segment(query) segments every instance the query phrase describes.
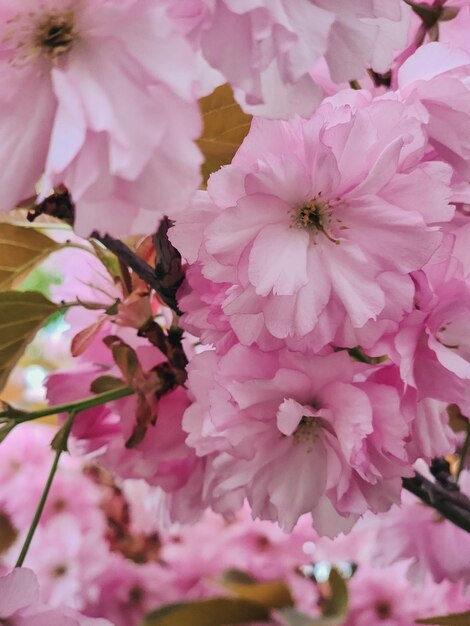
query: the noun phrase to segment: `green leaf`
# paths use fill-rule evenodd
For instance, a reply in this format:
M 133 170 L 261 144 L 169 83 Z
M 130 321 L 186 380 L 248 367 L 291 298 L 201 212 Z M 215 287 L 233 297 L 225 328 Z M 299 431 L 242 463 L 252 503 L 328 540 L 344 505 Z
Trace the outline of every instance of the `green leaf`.
M 424 624 L 440 626 L 470 626 L 470 610 L 468 612 L 437 617 L 416 620 L 416 624 Z
M 15 290 L 24 291 L 38 291 L 48 298 L 51 296 L 51 287 L 55 285 L 60 285 L 63 281 L 62 277 L 58 274 L 54 274 L 50 268 L 45 269 L 40 265 L 32 269 L 27 275 L 15 288 Z
M 45 235 L 32 228 L 22 227 L 7 223 L 0 223 L 0 291 L 5 291 L 17 285 L 37 264 L 51 253 L 63 247 Z
M 49 317 L 60 309 L 59 305 L 54 304 L 38 292 L 23 292 L 7 291 L 0 294 L 0 390 L 4 387 L 10 373 L 39 329 L 43 326 Z
M 264 606 L 258 603 L 243 599 L 219 598 L 213 598 L 207 600 L 167 605 L 147 615 L 141 626 L 225 626 L 260 621 L 265 621 L 269 619 L 269 610 Z
M 205 159 L 202 170 L 205 183 L 211 173 L 217 171 L 221 166 L 229 164 L 249 130 L 252 117 L 244 112 L 234 99 L 232 89 L 227 83 L 215 89 L 210 95 L 202 98 L 199 102 L 204 124 L 203 132 L 197 143 L 204 155 Z

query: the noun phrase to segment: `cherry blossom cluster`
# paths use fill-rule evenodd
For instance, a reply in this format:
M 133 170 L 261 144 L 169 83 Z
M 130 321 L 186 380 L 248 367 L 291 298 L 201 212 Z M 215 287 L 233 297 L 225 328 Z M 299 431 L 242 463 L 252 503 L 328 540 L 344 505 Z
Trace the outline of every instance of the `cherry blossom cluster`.
M 1 160 L 2 210 L 10 210 L 33 194 L 40 178 L 43 197 L 57 184 L 66 184 L 77 207 L 75 229 L 85 237 L 95 230 L 121 235 L 153 231 L 164 214 L 175 217 L 188 206 L 189 199 L 200 183 L 201 154 L 194 143 L 202 129 L 197 99 L 228 80 L 233 86 L 240 102 L 260 113 L 284 117 L 297 112 L 309 114 L 321 98 L 321 90 L 311 75 L 319 58 L 325 57 L 335 82 L 360 78 L 369 66 L 380 72 L 388 70 L 394 53 L 406 44 L 409 9 L 399 1 L 356 0 L 346 6 L 341 0 L 303 0 L 294 6 L 286 0 L 264 0 L 242 7 L 230 0 L 112 0 L 21 0 L 2 0 L 0 7 L 0 69 L 3 87 L 0 97 L 1 132 L 3 148 Z
M 189 365 L 189 388 L 195 401 L 182 418 L 188 444 L 206 461 L 205 490 L 213 507 L 225 513 L 247 498 L 256 516 L 277 521 L 290 530 L 301 514 L 311 512 L 317 531 L 332 535 L 348 529 L 365 511 L 383 512 L 400 499 L 401 477 L 410 475 L 414 461 L 447 455 L 454 450 L 455 440 L 447 425 L 446 407 L 455 403 L 466 416 L 469 410 L 468 298 L 466 150 L 470 144 L 463 120 L 470 112 L 470 93 L 465 81 L 470 65 L 466 53 L 439 42 L 420 47 L 398 70 L 398 90 L 375 96 L 366 91 L 343 90 L 325 100 L 308 120 L 297 118 L 285 122 L 256 119 L 232 163 L 211 176 L 207 187 L 171 231 L 171 239 L 190 263 L 180 300 L 183 327 L 214 347 L 213 352 L 197 355 Z
M 400 500 L 403 478 L 412 476 L 414 462 L 453 453 L 459 441 L 448 426 L 447 406 L 456 404 L 464 415 L 468 414 L 470 373 L 466 319 L 470 305 L 467 223 L 470 94 L 466 78 L 470 69 L 470 53 L 446 42 L 426 42 L 393 62 L 393 90 L 378 86 L 355 90 L 340 85 L 307 116 L 280 120 L 254 117 L 249 133 L 231 163 L 211 175 L 206 189 L 197 191 L 179 211 L 169 232 L 170 240 L 186 261 L 186 279 L 177 294 L 182 328 L 188 333 L 179 344 L 178 354 L 156 336 L 155 320 L 170 330 L 175 320 L 134 275 L 131 288 L 117 285 L 89 260 L 90 277 L 85 288 L 81 262 L 78 288 L 68 275 L 68 288 L 98 306 L 68 312 L 77 366 L 49 378 L 49 401 L 59 403 L 85 397 L 100 375 L 118 377 L 137 389 L 136 395 L 82 413 L 72 429 L 78 451 L 98 454 L 105 466 L 125 478 L 142 478 L 166 491 L 173 520 L 194 521 L 206 506 L 225 515 L 236 512 L 247 499 L 255 517 L 272 520 L 291 531 L 302 514 L 310 512 L 316 531 L 333 536 L 346 531 L 367 511 L 384 512 Z M 276 63 L 285 85 L 296 84 L 286 68 L 299 61 L 296 44 L 273 47 L 273 19 L 298 17 L 280 3 L 237 14 L 226 1 L 210 5 L 189 2 L 167 7 L 167 18 L 182 38 L 201 53 L 190 57 L 202 67 L 210 62 L 231 81 L 237 95 L 244 84 L 246 101 L 265 104 L 270 100 L 253 77 Z M 320 2 L 307 4 L 332 43 L 338 30 L 361 24 L 373 27 L 372 10 L 382 27 L 402 24 L 409 12 L 401 4 L 382 11 L 383 3 L 361 2 L 350 12 L 326 10 Z M 251 75 L 228 76 L 222 54 L 211 56 L 209 44 L 225 23 L 232 34 L 240 28 L 265 44 L 256 47 L 261 59 L 239 64 Z M 362 61 L 376 81 L 391 63 L 385 49 Z M 51 72 L 68 72 L 82 39 L 57 58 Z M 337 75 L 327 49 L 318 47 L 331 71 L 325 91 L 332 91 L 331 80 L 347 80 L 360 74 Z M 149 3 L 128 3 L 131 16 L 148 24 Z M 440 26 L 442 31 L 467 25 L 465 7 Z M 68 178 L 59 178 L 71 192 L 79 215 L 81 204 Z M 153 259 L 148 240 L 137 251 L 141 258 Z M 84 212 L 98 227 L 106 212 Z M 138 364 L 130 371 L 122 371 L 124 353 Z M 413 20 L 404 47 L 417 39 Z M 376 45 L 394 42 L 381 34 Z M 128 214 L 106 199 L 120 216 Z M 113 233 L 117 218 L 105 227 Z
M 18 428 L 0 446 L 0 507 L 19 536 L 2 560 L 5 576 L 0 579 L 0 622 L 27 624 L 27 618 L 66 624 L 139 624 L 145 613 L 169 602 L 214 596 L 225 570 L 236 568 L 260 581 L 283 580 L 300 609 L 315 618 L 324 599 L 314 570 L 318 563 L 360 565 L 350 584 L 352 597 L 346 626 L 359 626 L 381 620 L 402 625 L 426 613 L 468 610 L 468 535 L 401 491 L 417 470 L 445 494 L 468 503 L 470 383 L 470 1 L 464 0 L 59 0 L 0 0 L 0 210 L 29 209 L 28 218 L 51 228 L 51 220 L 41 214 L 60 197 L 73 230 L 50 231 L 61 244 L 43 265 L 63 274 L 62 283 L 50 285 L 48 295 L 64 315 L 67 330 L 61 340 L 74 358 L 47 378 L 47 402 L 76 407 L 59 416 L 61 444 L 71 452 L 54 483 L 27 556 L 41 586 L 28 568 L 10 572 L 47 478 L 51 455 L 39 450 L 47 431 Z M 212 156 L 204 146 L 223 152 L 233 144 L 236 128 L 221 129 L 218 137 L 203 141 L 207 121 L 202 100 L 227 83 L 235 99 L 228 106 L 251 118 L 250 130 L 230 161 L 202 180 Z M 422 599 L 413 586 L 407 606 L 397 606 L 409 579 L 427 585 Z M 34 419 L 5 404 L 1 425 Z M 445 465 L 444 475 L 426 473 L 437 461 Z M 429 494 L 423 499 L 443 512 Z M 192 531 L 173 524 L 195 523 Z
M 61 465 L 25 568 L 9 571 L 28 526 L 35 502 L 40 496 L 43 480 L 53 456 L 47 446 L 51 428 L 43 425 L 26 425 L 17 429 L 4 443 L 5 449 L 0 461 L 0 477 L 11 487 L 0 496 L 0 516 L 19 534 L 7 551 L 0 556 L 0 618 L 16 625 L 42 624 L 74 626 L 139 626 L 146 612 L 173 602 L 224 596 L 229 593 L 226 583 L 237 573 L 258 582 L 282 581 L 290 589 L 296 610 L 317 618 L 325 597 L 324 583 L 331 567 L 336 567 L 348 580 L 350 607 L 347 626 L 357 626 L 388 617 L 390 624 L 407 624 L 416 618 L 446 610 L 459 610 L 468 607 L 469 597 L 464 584 L 470 580 L 468 536 L 449 522 L 433 525 L 427 511 L 411 498 L 391 516 L 366 517 L 350 535 L 334 540 L 320 539 L 312 529 L 308 517 L 304 516 L 295 530 L 289 536 L 270 522 L 252 520 L 247 507 L 228 519 L 208 512 L 195 526 L 167 525 L 161 491 L 140 480 L 116 481 L 111 475 L 90 462 L 69 458 Z M 425 570 L 421 572 L 415 568 L 411 582 L 406 575 L 408 559 L 422 549 L 426 550 Z M 451 559 L 439 559 L 442 542 L 454 545 L 456 550 Z M 439 542 L 424 539 L 427 532 L 439 533 Z M 283 623 L 280 612 L 270 624 L 278 626 Z M 396 533 L 390 542 L 386 537 L 393 527 Z M 465 472 L 463 485 L 467 485 L 469 473 Z

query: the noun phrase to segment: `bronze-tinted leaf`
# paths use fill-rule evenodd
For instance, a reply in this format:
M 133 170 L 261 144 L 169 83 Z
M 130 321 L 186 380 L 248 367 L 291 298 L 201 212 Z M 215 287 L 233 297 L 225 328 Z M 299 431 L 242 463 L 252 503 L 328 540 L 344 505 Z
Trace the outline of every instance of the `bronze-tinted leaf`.
M 61 248 L 62 246 L 45 235 L 30 227 L 22 227 L 7 223 L 0 223 L 0 291 L 8 290 L 17 285 L 35 266 L 39 262 L 48 256 L 52 252 Z
M 111 391 L 125 386 L 125 382 L 121 379 L 112 376 L 106 375 L 102 375 L 94 380 L 91 385 L 90 390 L 95 394 L 99 394 Z
M 257 602 L 269 608 L 274 608 L 278 609 L 293 605 L 293 600 L 289 589 L 285 583 L 281 581 L 277 581 L 265 583 L 256 583 L 250 582 L 246 583 L 238 582 L 231 582 L 223 581 L 223 586 L 237 596 L 244 599 Z
M 467 417 L 462 414 L 457 404 L 452 404 L 447 406 L 447 411 L 449 418 L 449 424 L 452 430 L 456 433 L 463 432 L 467 431 L 469 421 Z
M 470 610 L 468 612 L 443 616 L 422 619 L 416 620 L 416 624 L 424 624 L 440 626 L 470 626 Z
M 269 617 L 269 610 L 264 606 L 258 603 L 243 599 L 219 598 L 168 605 L 157 610 L 147 615 L 142 626 L 224 626 L 261 621 L 267 621 Z
M 431 28 L 436 24 L 439 19 L 441 11 L 441 7 L 434 7 L 422 2 L 415 2 L 411 0 L 404 0 L 421 19 L 427 28 Z
M 257 581 L 254 577 L 247 573 L 243 571 L 236 568 L 231 568 L 224 571 L 220 580 L 223 584 L 240 583 L 245 584 L 256 583 Z
M 347 617 L 348 605 L 348 594 L 347 583 L 337 569 L 332 568 L 328 581 L 320 585 L 326 593 L 325 598 L 325 603 L 322 616 L 314 618 L 299 612 L 294 608 L 289 607 L 282 610 L 283 620 L 287 626 L 341 626 L 345 621 Z
M 37 332 L 51 315 L 60 309 L 59 305 L 54 304 L 38 292 L 27 291 L 23 292 L 8 291 L 0 294 L 0 389 L 3 388 L 12 369 L 22 355 L 27 346 L 32 340 Z
M 334 616 L 323 616 L 314 618 L 298 611 L 294 608 L 289 608 L 281 610 L 282 618 L 282 623 L 286 626 L 340 626 L 346 621 L 346 615 L 332 617 Z
M 135 376 L 140 370 L 138 359 L 134 349 L 118 337 L 114 335 L 109 335 L 102 341 L 111 349 L 114 361 L 120 370 L 127 384 L 132 386 Z
M 6 552 L 14 543 L 18 535 L 17 531 L 10 520 L 10 519 L 4 512 L 0 512 L 0 554 Z
M 204 126 L 202 134 L 197 143 L 204 155 L 205 160 L 202 169 L 204 180 L 206 182 L 211 173 L 218 170 L 222 166 L 230 163 L 237 150 L 250 129 L 251 116 L 245 113 L 234 99 L 232 89 L 227 83 L 215 89 L 210 95 L 200 99 L 200 106 L 202 113 Z
M 345 580 L 338 570 L 332 567 L 328 581 L 328 583 L 331 589 L 331 594 L 324 611 L 324 616 L 332 616 L 334 617 L 346 615 L 348 608 L 348 588 Z
M 71 344 L 71 353 L 73 357 L 79 356 L 85 352 L 91 344 L 99 332 L 106 321 L 106 316 L 100 316 L 95 322 L 78 332 L 73 338 Z

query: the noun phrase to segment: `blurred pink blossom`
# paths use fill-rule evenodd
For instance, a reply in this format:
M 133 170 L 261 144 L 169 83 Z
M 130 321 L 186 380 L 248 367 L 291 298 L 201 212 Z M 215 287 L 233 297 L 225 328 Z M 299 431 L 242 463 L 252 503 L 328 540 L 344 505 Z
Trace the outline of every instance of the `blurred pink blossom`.
M 154 231 L 163 215 L 184 207 L 199 184 L 201 156 L 193 141 L 199 135 L 201 123 L 194 90 L 195 68 L 190 44 L 177 34 L 166 14 L 164 2 L 144 0 L 82 2 L 71 0 L 23 1 L 20 11 L 15 0 L 4 0 L 0 8 L 0 73 L 3 87 L 0 96 L 0 132 L 3 138 L 0 181 L 5 189 L 1 209 L 10 210 L 20 201 L 32 195 L 40 178 L 44 196 L 56 185 L 65 184 L 71 193 L 76 207 L 75 229 L 86 237 L 94 230 L 120 235 Z

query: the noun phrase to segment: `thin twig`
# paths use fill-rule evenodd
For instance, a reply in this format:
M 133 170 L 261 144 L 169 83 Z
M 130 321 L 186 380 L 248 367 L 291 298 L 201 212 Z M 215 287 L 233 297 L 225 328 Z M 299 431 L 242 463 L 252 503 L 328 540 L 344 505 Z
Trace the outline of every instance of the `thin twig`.
M 56 414 L 72 412 L 77 413 L 117 400 L 135 393 L 134 389 L 124 386 L 83 399 L 60 405 L 50 406 L 34 411 L 26 412 L 15 410 L 10 407 L 6 410 L 0 412 L 0 418 L 4 418 L 13 417 L 17 423 L 21 423 Z
M 436 510 L 445 518 L 464 530 L 470 533 L 470 499 L 464 494 L 458 491 L 451 491 L 437 483 L 432 482 L 418 472 L 412 477 L 403 479 L 403 484 L 404 488 L 412 493 L 428 505 Z
M 93 238 L 101 242 L 105 247 L 116 255 L 123 263 L 129 267 L 143 280 L 153 289 L 158 292 L 161 286 L 160 280 L 156 276 L 155 271 L 151 266 L 134 252 L 123 242 L 108 235 L 102 235 L 95 232 L 91 234 Z
M 61 441 L 61 445 L 57 448 L 52 466 L 42 493 L 32 521 L 17 561 L 14 567 L 22 567 L 41 517 L 54 479 L 62 452 L 66 451 L 67 447 L 67 442 L 73 423 L 75 413 L 71 412 L 64 428 L 63 437 Z
M 178 315 L 181 315 L 176 300 L 176 293 L 184 278 L 184 273 L 181 266 L 181 257 L 176 249 L 172 245 L 168 239 L 167 232 L 171 224 L 167 217 L 162 219 L 159 229 L 153 238 L 153 240 L 157 255 L 157 264 L 154 269 L 144 260 L 140 257 L 123 242 L 108 235 L 101 235 L 96 232 L 92 232 L 92 237 L 103 244 L 107 249 L 114 253 L 121 262 L 132 269 L 148 286 L 156 292 L 162 301 Z

